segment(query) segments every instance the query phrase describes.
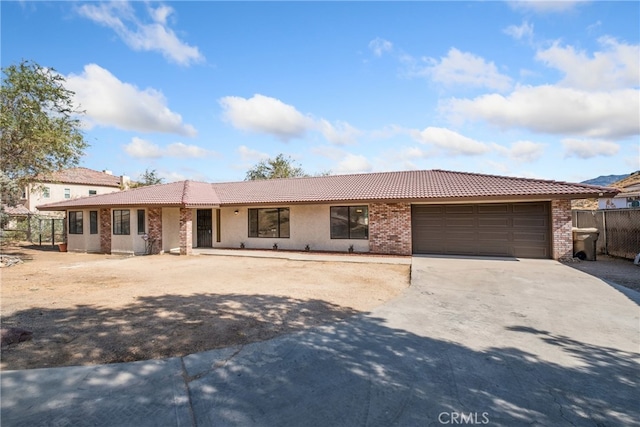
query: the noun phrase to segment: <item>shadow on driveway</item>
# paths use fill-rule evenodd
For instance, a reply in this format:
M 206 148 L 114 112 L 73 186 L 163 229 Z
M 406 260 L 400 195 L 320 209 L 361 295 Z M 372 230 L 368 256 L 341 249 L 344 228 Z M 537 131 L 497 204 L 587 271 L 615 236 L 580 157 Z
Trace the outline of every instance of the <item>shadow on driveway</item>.
M 631 425 L 639 419 L 637 383 L 638 368 L 633 355 L 613 348 L 592 345 L 525 326 L 510 326 L 509 333 L 535 335 L 542 345 L 561 347 L 567 358 L 566 363 L 554 363 L 513 347 L 492 347 L 482 351 L 475 351 L 456 343 L 433 339 L 386 327 L 383 319 L 359 316 L 349 321 L 264 342 L 171 359 L 115 365 L 6 372 L 2 375 L 2 425 L 133 425 L 344 426 L 437 425 L 461 414 L 488 421 L 489 425 Z

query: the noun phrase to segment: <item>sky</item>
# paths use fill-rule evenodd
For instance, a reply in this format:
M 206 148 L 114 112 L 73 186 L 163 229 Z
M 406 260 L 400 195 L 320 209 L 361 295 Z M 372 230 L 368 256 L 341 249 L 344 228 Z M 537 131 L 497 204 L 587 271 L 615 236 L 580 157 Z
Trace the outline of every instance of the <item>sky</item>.
M 262 160 L 284 154 L 310 174 L 340 174 L 424 169 L 437 169 L 578 182 L 601 175 L 624 174 L 640 169 L 640 2 L 585 1 L 387 2 L 85 2 L 1 1 L 1 67 L 30 59 L 61 74 L 83 114 L 82 127 L 89 146 L 79 166 L 137 178 L 146 170 L 154 170 L 167 182 L 189 179 L 209 182 L 242 181 L 248 170 Z

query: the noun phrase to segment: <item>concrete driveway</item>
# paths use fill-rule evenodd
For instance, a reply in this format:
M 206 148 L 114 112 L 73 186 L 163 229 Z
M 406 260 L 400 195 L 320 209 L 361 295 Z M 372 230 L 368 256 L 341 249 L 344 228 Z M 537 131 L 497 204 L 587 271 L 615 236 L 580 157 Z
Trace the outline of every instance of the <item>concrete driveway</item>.
M 355 426 L 409 426 L 471 424 L 512 426 L 517 425 L 632 425 L 640 420 L 638 356 L 640 329 L 637 293 L 626 294 L 595 278 L 554 261 L 538 260 L 494 260 L 414 257 L 411 287 L 400 297 L 373 311 L 336 324 L 253 344 L 171 359 L 115 365 L 6 372 L 2 374 L 2 425 L 128 425 Z

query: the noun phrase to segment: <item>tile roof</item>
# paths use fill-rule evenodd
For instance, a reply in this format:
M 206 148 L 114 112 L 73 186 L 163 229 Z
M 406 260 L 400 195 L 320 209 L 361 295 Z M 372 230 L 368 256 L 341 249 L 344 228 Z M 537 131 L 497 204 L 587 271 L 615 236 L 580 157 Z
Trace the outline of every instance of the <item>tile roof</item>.
M 33 214 L 23 205 L 10 206 L 5 204 L 2 204 L 2 208 L 6 214 L 10 215 L 11 216 L 21 216 Z
M 55 203 L 37 207 L 41 210 L 51 210 L 78 207 L 103 206 L 140 206 L 145 205 L 182 206 L 186 207 L 290 203 L 305 203 L 391 200 L 426 201 L 458 201 L 486 199 L 569 198 L 597 197 L 601 194 L 614 195 L 618 190 L 612 188 L 554 181 L 436 170 L 423 170 L 299 178 L 219 183 L 184 181 L 139 188 L 131 190 Z
M 183 197 L 187 181 L 181 181 L 172 183 L 140 187 L 134 189 L 93 196 L 72 199 L 48 204 L 36 207 L 40 210 L 57 210 L 54 208 L 60 208 L 63 210 L 67 208 L 81 207 L 122 206 L 140 206 L 144 205 L 159 206 L 183 206 Z
M 35 177 L 40 182 L 65 183 L 74 184 L 81 184 L 114 187 L 120 187 L 120 177 L 110 174 L 82 167 L 77 167 L 54 172 L 48 175 Z

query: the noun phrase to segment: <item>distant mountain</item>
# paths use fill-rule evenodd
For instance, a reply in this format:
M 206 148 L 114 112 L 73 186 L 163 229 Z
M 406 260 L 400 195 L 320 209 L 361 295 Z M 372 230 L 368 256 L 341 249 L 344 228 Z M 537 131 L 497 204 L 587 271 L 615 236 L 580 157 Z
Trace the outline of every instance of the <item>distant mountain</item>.
M 611 184 L 629 176 L 629 174 L 622 175 L 613 175 L 601 176 L 581 182 L 587 184 L 601 186 L 608 186 Z

